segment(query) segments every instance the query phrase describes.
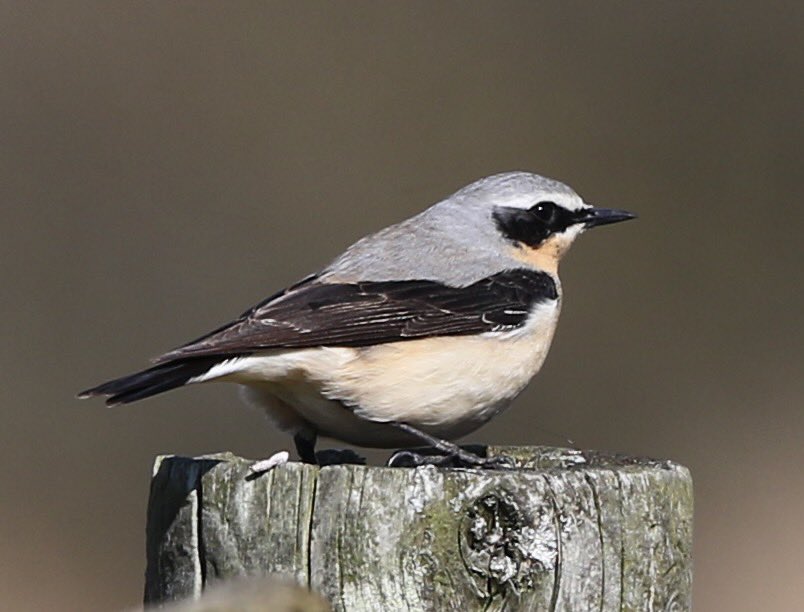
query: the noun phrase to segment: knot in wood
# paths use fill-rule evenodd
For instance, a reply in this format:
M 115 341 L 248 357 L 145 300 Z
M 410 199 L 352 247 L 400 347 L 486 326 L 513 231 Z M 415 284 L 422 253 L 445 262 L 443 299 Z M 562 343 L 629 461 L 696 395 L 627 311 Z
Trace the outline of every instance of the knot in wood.
M 469 569 L 485 582 L 484 589 L 488 594 L 510 589 L 516 592 L 532 588 L 536 576 L 552 569 L 555 558 L 555 535 L 552 531 L 552 520 L 542 521 L 537 517 L 535 523 L 533 516 L 518 505 L 515 499 L 504 490 L 482 496 L 468 507 L 464 522 L 462 545 L 464 561 Z M 538 527 L 544 523 L 544 529 Z
M 152 485 L 148 516 L 146 600 L 149 605 L 197 595 L 207 586 L 239 576 L 273 574 L 300 583 L 323 595 L 335 610 L 638 610 L 651 609 L 677 612 L 690 609 L 692 518 L 692 484 L 688 470 L 676 464 L 565 449 L 541 448 L 488 449 L 487 456 L 515 456 L 522 470 L 396 469 L 343 465 L 322 468 L 290 462 L 250 480 L 252 462 L 226 454 L 196 459 L 168 457 L 159 460 Z

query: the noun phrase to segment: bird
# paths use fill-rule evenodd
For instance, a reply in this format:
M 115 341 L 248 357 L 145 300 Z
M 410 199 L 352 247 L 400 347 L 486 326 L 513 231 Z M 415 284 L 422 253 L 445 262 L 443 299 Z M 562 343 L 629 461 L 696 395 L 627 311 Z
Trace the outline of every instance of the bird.
M 315 442 L 320 435 L 361 447 L 402 449 L 399 465 L 425 463 L 425 455 L 403 449 L 425 445 L 433 448 L 443 460 L 470 466 L 488 466 L 493 462 L 454 443 L 504 411 L 542 368 L 554 335 L 563 299 L 557 266 L 576 238 L 587 229 L 636 218 L 632 212 L 593 206 L 562 182 L 529 172 L 517 171 L 492 175 L 473 182 L 416 215 L 358 240 L 320 271 L 257 303 L 231 322 L 153 359 L 153 366 L 82 391 L 78 397 L 106 396 L 106 405 L 127 404 L 191 384 L 225 381 L 239 385 L 244 401 L 263 410 L 278 429 L 291 435 L 301 461 L 316 464 Z

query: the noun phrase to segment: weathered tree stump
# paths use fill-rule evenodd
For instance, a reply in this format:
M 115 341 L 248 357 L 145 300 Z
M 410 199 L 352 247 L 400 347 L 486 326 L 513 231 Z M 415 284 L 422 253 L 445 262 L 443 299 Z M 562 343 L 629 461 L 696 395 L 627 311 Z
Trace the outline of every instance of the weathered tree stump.
M 321 468 L 292 462 L 249 480 L 250 461 L 226 454 L 198 458 L 162 457 L 156 463 L 148 512 L 145 603 L 153 604 L 199 594 L 204 587 L 229 578 L 257 574 L 276 574 L 293 580 L 323 595 L 335 610 L 688 610 L 691 598 L 692 484 L 688 469 L 671 462 L 568 449 L 540 447 L 488 447 L 487 454 L 514 456 L 520 469 L 493 471 L 423 467 L 413 469 L 340 465 Z

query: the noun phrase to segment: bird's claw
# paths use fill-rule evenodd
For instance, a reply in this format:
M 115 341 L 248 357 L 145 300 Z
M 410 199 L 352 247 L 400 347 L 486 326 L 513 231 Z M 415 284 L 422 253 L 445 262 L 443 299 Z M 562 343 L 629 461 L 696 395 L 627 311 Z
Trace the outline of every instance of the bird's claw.
M 425 465 L 440 467 L 463 468 L 496 469 L 516 469 L 516 462 L 508 456 L 497 456 L 489 458 L 483 457 L 461 450 L 461 452 L 446 455 L 421 453 L 409 450 L 400 450 L 393 454 L 389 459 L 386 465 L 390 467 L 417 467 Z
M 515 460 L 513 458 L 503 455 L 500 455 L 488 458 L 483 458 L 483 463 L 481 467 L 485 469 L 493 469 L 506 470 L 515 469 L 518 467 Z
M 394 453 L 388 460 L 386 464 L 387 467 L 417 467 L 423 465 L 434 465 L 436 461 L 442 461 L 448 457 L 440 456 L 425 455 L 411 451 L 401 450 Z

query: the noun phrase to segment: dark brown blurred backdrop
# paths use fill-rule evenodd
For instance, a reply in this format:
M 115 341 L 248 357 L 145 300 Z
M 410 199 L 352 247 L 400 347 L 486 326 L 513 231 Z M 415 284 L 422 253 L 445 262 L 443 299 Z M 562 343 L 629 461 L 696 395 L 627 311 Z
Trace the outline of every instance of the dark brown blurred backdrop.
M 210 329 L 281 286 L 321 266 L 355 238 L 416 212 L 476 177 L 511 169 L 530 169 L 566 181 L 593 203 L 639 211 L 641 220 L 584 236 L 564 264 L 565 307 L 554 347 L 540 376 L 509 412 L 470 438 L 497 443 L 562 443 L 673 458 L 692 468 L 696 490 L 695 598 L 697 610 L 790 610 L 804 607 L 802 526 L 804 399 L 802 267 L 804 10 L 801 2 L 422 2 L 40 3 L 0 2 L 0 208 L 1 327 L 0 372 L 0 608 L 102 610 L 136 605 L 142 590 L 145 509 L 151 461 L 156 454 L 231 450 L 253 458 L 290 445 L 257 414 L 241 407 L 231 387 L 193 388 L 116 411 L 72 399 L 78 389 L 143 366 L 149 357 Z

